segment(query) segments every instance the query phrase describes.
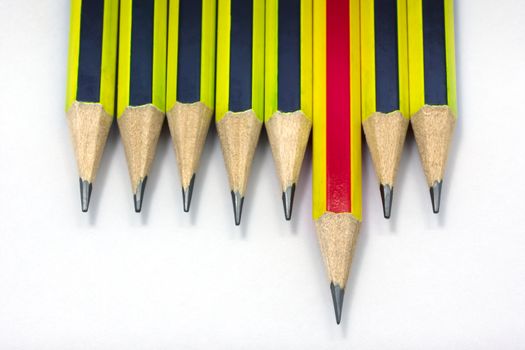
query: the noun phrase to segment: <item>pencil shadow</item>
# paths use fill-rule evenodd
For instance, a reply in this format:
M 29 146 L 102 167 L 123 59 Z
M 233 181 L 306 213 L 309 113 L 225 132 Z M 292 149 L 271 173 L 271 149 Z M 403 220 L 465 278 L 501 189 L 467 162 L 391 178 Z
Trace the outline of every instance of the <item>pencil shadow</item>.
M 415 140 L 411 126 L 409 124 L 407 131 L 400 161 L 398 168 L 398 172 L 394 186 L 393 199 L 390 218 L 388 219 L 390 232 L 397 233 L 399 216 L 404 214 L 395 209 L 402 207 L 402 203 L 404 199 L 403 193 L 407 183 L 409 175 L 409 163 L 413 161 L 413 155 L 410 151 L 416 147 Z
M 140 214 L 141 225 L 148 225 L 152 204 L 155 199 L 155 195 L 157 191 L 159 178 L 163 163 L 164 164 L 170 150 L 171 142 L 169 131 L 165 121 L 164 122 L 160 133 L 154 160 L 148 175 L 147 183 L 141 212 Z
M 105 191 L 107 179 L 115 156 L 120 136 L 118 130 L 116 121 L 115 119 L 111 126 L 103 153 L 102 157 L 95 182 L 93 185 L 92 195 L 90 200 L 90 204 L 88 213 L 89 217 L 89 226 L 95 226 L 97 221 L 101 201 Z
M 243 239 L 247 239 L 247 234 L 250 228 L 250 225 L 253 223 L 251 219 L 255 205 L 255 198 L 257 198 L 257 194 L 258 188 L 255 184 L 259 183 L 262 179 L 261 178 L 263 171 L 264 163 L 263 159 L 267 156 L 267 152 L 270 152 L 269 142 L 264 125 L 262 127 L 251 167 L 250 176 L 248 183 L 243 206 L 242 213 L 241 223 L 239 227 L 239 230 Z
M 341 324 L 342 322 L 342 332 L 344 337 L 347 338 L 349 334 L 350 330 L 354 328 L 347 321 L 352 310 L 354 296 L 354 292 L 359 282 L 359 277 L 362 270 L 362 266 L 364 257 L 365 256 L 368 242 L 368 237 L 369 233 L 368 226 L 362 226 L 359 236 L 354 256 L 352 262 L 351 270 L 349 275 L 349 279 L 345 288 L 342 317 Z
M 455 171 L 454 170 L 456 166 L 458 154 L 458 150 L 461 143 L 462 125 L 461 120 L 459 117 L 456 122 L 456 126 L 449 150 L 448 160 L 447 161 L 445 177 L 444 177 L 442 190 L 440 210 L 439 214 L 437 214 L 438 218 L 438 223 L 441 228 L 445 225 L 447 217 L 448 209 L 451 204 L 449 198 L 450 188 L 453 188 L 454 175 Z M 460 113 L 458 108 L 458 110 L 458 116 Z
M 310 137 L 306 148 L 304 157 L 298 182 L 297 181 L 295 195 L 292 211 L 291 226 L 292 234 L 297 235 L 300 221 L 298 218 L 299 214 L 297 213 L 303 212 L 305 206 L 311 206 L 311 195 L 309 200 L 306 195 L 312 192 L 308 191 L 308 186 L 312 187 L 312 141 L 311 143 L 312 138 Z
M 445 225 L 449 206 L 451 204 L 449 198 L 449 190 L 452 186 L 454 179 L 455 168 L 457 163 L 458 152 L 462 139 L 462 135 L 463 131 L 462 124 L 463 119 L 461 118 L 462 112 L 461 104 L 458 103 L 457 108 L 457 117 L 456 124 L 449 151 L 442 191 L 441 202 L 438 224 L 441 228 Z M 462 101 L 463 87 L 462 71 L 457 68 L 456 75 L 456 101 Z M 456 49 L 456 68 L 463 66 L 461 51 L 457 46 Z M 458 11 L 460 7 L 456 5 L 455 8 L 455 16 L 456 22 L 461 14 Z M 456 38 L 461 37 L 458 26 L 455 24 L 455 34 Z M 456 40 L 456 47 L 460 42 Z
M 205 200 L 207 199 L 203 192 L 204 184 L 206 180 L 206 174 L 214 173 L 209 170 L 212 158 L 214 153 L 213 151 L 216 147 L 220 148 L 214 117 L 212 118 L 201 157 L 199 167 L 195 176 L 195 180 L 192 197 L 190 211 L 190 224 L 195 225 L 198 217 L 201 200 Z M 182 203 L 182 198 L 180 198 L 178 203 Z M 180 192 L 178 196 L 182 196 Z

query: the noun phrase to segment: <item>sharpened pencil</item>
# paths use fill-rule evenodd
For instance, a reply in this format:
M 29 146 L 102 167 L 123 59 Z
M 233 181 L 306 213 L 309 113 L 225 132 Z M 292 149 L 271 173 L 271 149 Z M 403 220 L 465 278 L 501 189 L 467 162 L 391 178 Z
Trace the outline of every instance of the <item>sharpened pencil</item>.
M 448 154 L 457 118 L 454 28 L 454 0 L 408 0 L 408 27 L 409 61 L 410 106 L 411 122 L 427 182 L 430 190 L 433 212 L 438 214 L 440 207 L 442 186 Z
M 183 198 L 183 211 L 189 212 L 195 179 L 214 108 L 215 88 L 216 13 L 216 0 L 170 0 L 169 7 L 167 70 L 166 104 L 168 122 L 178 165 Z
M 84 213 L 88 211 L 92 189 L 114 115 L 114 105 L 117 61 L 118 17 L 118 0 L 71 0 L 71 15 L 68 66 L 66 108 L 68 124 L 74 148 L 79 174 L 81 201 L 81 208 Z
M 234 212 L 235 224 L 240 226 L 243 204 L 254 153 L 257 145 L 263 121 L 264 97 L 264 19 L 265 5 L 264 0 L 218 0 L 218 7 L 216 111 L 216 124 L 226 168 L 228 173 Z
M 360 47 L 359 0 L 314 0 L 314 51 L 313 65 L 314 69 L 313 140 L 313 216 L 322 254 L 330 281 L 330 285 L 336 318 L 336 322 L 340 324 L 344 293 L 357 240 L 361 219 L 361 138 Z
M 361 2 L 361 7 L 362 107 L 362 124 L 379 184 L 382 201 L 384 218 L 390 218 L 394 187 L 398 166 L 400 161 L 409 122 L 408 81 L 408 56 L 407 41 L 406 0 L 371 0 Z
M 312 0 L 266 0 L 265 91 L 265 124 L 282 191 L 282 198 L 286 221 L 291 219 L 294 195 L 311 129 L 312 101 Z
M 165 116 L 166 51 L 167 39 L 167 0 L 120 0 L 120 21 L 119 50 L 117 120 L 126 155 L 134 200 L 135 212 L 141 212 L 147 178 L 155 156 L 157 144 Z

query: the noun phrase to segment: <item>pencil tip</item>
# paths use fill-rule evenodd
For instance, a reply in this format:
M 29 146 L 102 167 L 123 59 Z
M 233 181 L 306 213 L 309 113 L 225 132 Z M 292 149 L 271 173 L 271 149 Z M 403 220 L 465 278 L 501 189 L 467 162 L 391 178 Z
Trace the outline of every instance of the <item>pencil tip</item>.
M 92 189 L 92 184 L 89 182 L 80 178 L 79 177 L 80 190 L 81 202 L 81 206 L 82 212 L 87 212 L 89 207 L 90 200 Z
M 147 176 L 140 180 L 138 184 L 135 192 L 134 197 L 135 212 L 139 213 L 140 212 L 141 212 L 144 194 L 147 181 Z
M 296 187 L 295 183 L 291 185 L 293 186 L 288 186 L 286 189 L 282 194 L 282 198 L 284 209 L 285 217 L 287 221 L 291 220 L 293 204 L 294 200 L 295 188 Z
M 380 184 L 380 189 L 381 197 L 383 208 L 384 218 L 389 219 L 391 215 L 391 211 L 393 196 L 393 187 L 389 185 L 386 185 Z
M 433 211 L 435 214 L 439 213 L 440 208 L 441 194 L 442 185 L 442 181 L 435 181 L 433 185 L 430 188 L 430 194 L 432 203 Z
M 331 282 L 330 286 L 333 302 L 337 324 L 340 324 L 341 320 L 342 310 L 343 301 L 344 297 L 344 288 L 341 288 L 337 283 L 335 286 L 333 282 Z
M 183 202 L 183 208 L 184 212 L 189 212 L 190 208 L 193 190 L 195 177 L 195 174 L 193 174 L 192 178 L 191 178 L 189 186 L 186 188 L 182 188 Z
M 232 200 L 234 213 L 235 223 L 236 226 L 240 225 L 242 212 L 244 197 L 238 192 L 231 191 Z

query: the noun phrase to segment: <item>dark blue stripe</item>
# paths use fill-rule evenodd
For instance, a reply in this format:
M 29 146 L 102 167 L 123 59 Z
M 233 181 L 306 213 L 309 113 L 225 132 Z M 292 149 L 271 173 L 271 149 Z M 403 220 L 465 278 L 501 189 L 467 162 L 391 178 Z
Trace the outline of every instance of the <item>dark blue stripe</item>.
M 229 110 L 235 112 L 240 112 L 250 109 L 252 104 L 252 44 L 253 22 L 253 0 L 231 0 L 231 22 L 230 45 L 230 73 L 229 96 Z
M 376 111 L 384 113 L 389 113 L 393 111 L 399 110 L 399 86 L 398 63 L 397 13 L 397 0 L 375 0 L 374 6 L 375 20 L 375 56 L 376 90 Z
M 153 64 L 153 39 L 154 17 L 154 0 L 133 0 L 132 9 L 131 53 L 130 66 L 130 79 L 129 106 L 139 106 L 152 103 L 152 86 Z
M 104 0 L 83 0 L 81 7 L 81 15 L 78 70 L 77 91 L 76 100 L 84 102 L 100 102 L 101 67 L 102 53 L 102 40 L 104 7 Z
M 200 100 L 200 75 L 201 53 L 202 12 L 202 0 L 180 0 L 179 7 L 178 61 L 177 74 L 177 101 L 184 103 L 192 103 Z
M 423 28 L 424 50 L 424 72 L 425 94 L 425 103 L 431 105 L 444 105 L 448 104 L 447 93 L 446 62 L 445 35 L 444 0 L 423 0 Z
M 301 9 L 300 0 L 280 0 L 278 7 L 278 110 L 284 112 L 292 112 L 300 109 L 300 91 L 301 87 L 300 74 L 300 24 L 300 15 Z

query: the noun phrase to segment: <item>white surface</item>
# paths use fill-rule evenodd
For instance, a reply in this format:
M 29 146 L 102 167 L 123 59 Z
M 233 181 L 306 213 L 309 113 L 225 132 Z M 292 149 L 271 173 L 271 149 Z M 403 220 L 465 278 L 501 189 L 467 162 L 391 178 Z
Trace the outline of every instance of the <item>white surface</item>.
M 116 128 L 112 130 L 93 192 L 90 214 L 81 214 L 76 168 L 63 109 L 64 105 L 69 9 L 69 0 L 26 1 L 2 0 L 0 9 L 0 349 L 11 349 L 516 349 L 525 347 L 525 209 L 523 178 L 525 170 L 525 120 L 523 113 L 525 74 L 525 3 L 519 0 L 498 1 L 461 0 L 456 5 L 459 114 L 443 195 L 442 214 L 432 215 L 430 202 L 412 133 L 407 142 L 396 189 L 392 220 L 382 219 L 379 193 L 368 153 L 364 153 L 364 223 L 346 296 L 342 326 L 335 324 L 329 288 L 310 216 L 311 154 L 308 150 L 291 223 L 284 221 L 277 182 L 267 138 L 263 135 L 255 158 L 241 229 L 235 228 L 225 170 L 215 129 L 211 129 L 197 182 L 191 214 L 183 214 L 175 158 L 165 126 L 149 182 L 142 216 L 134 213 L 123 149 Z

